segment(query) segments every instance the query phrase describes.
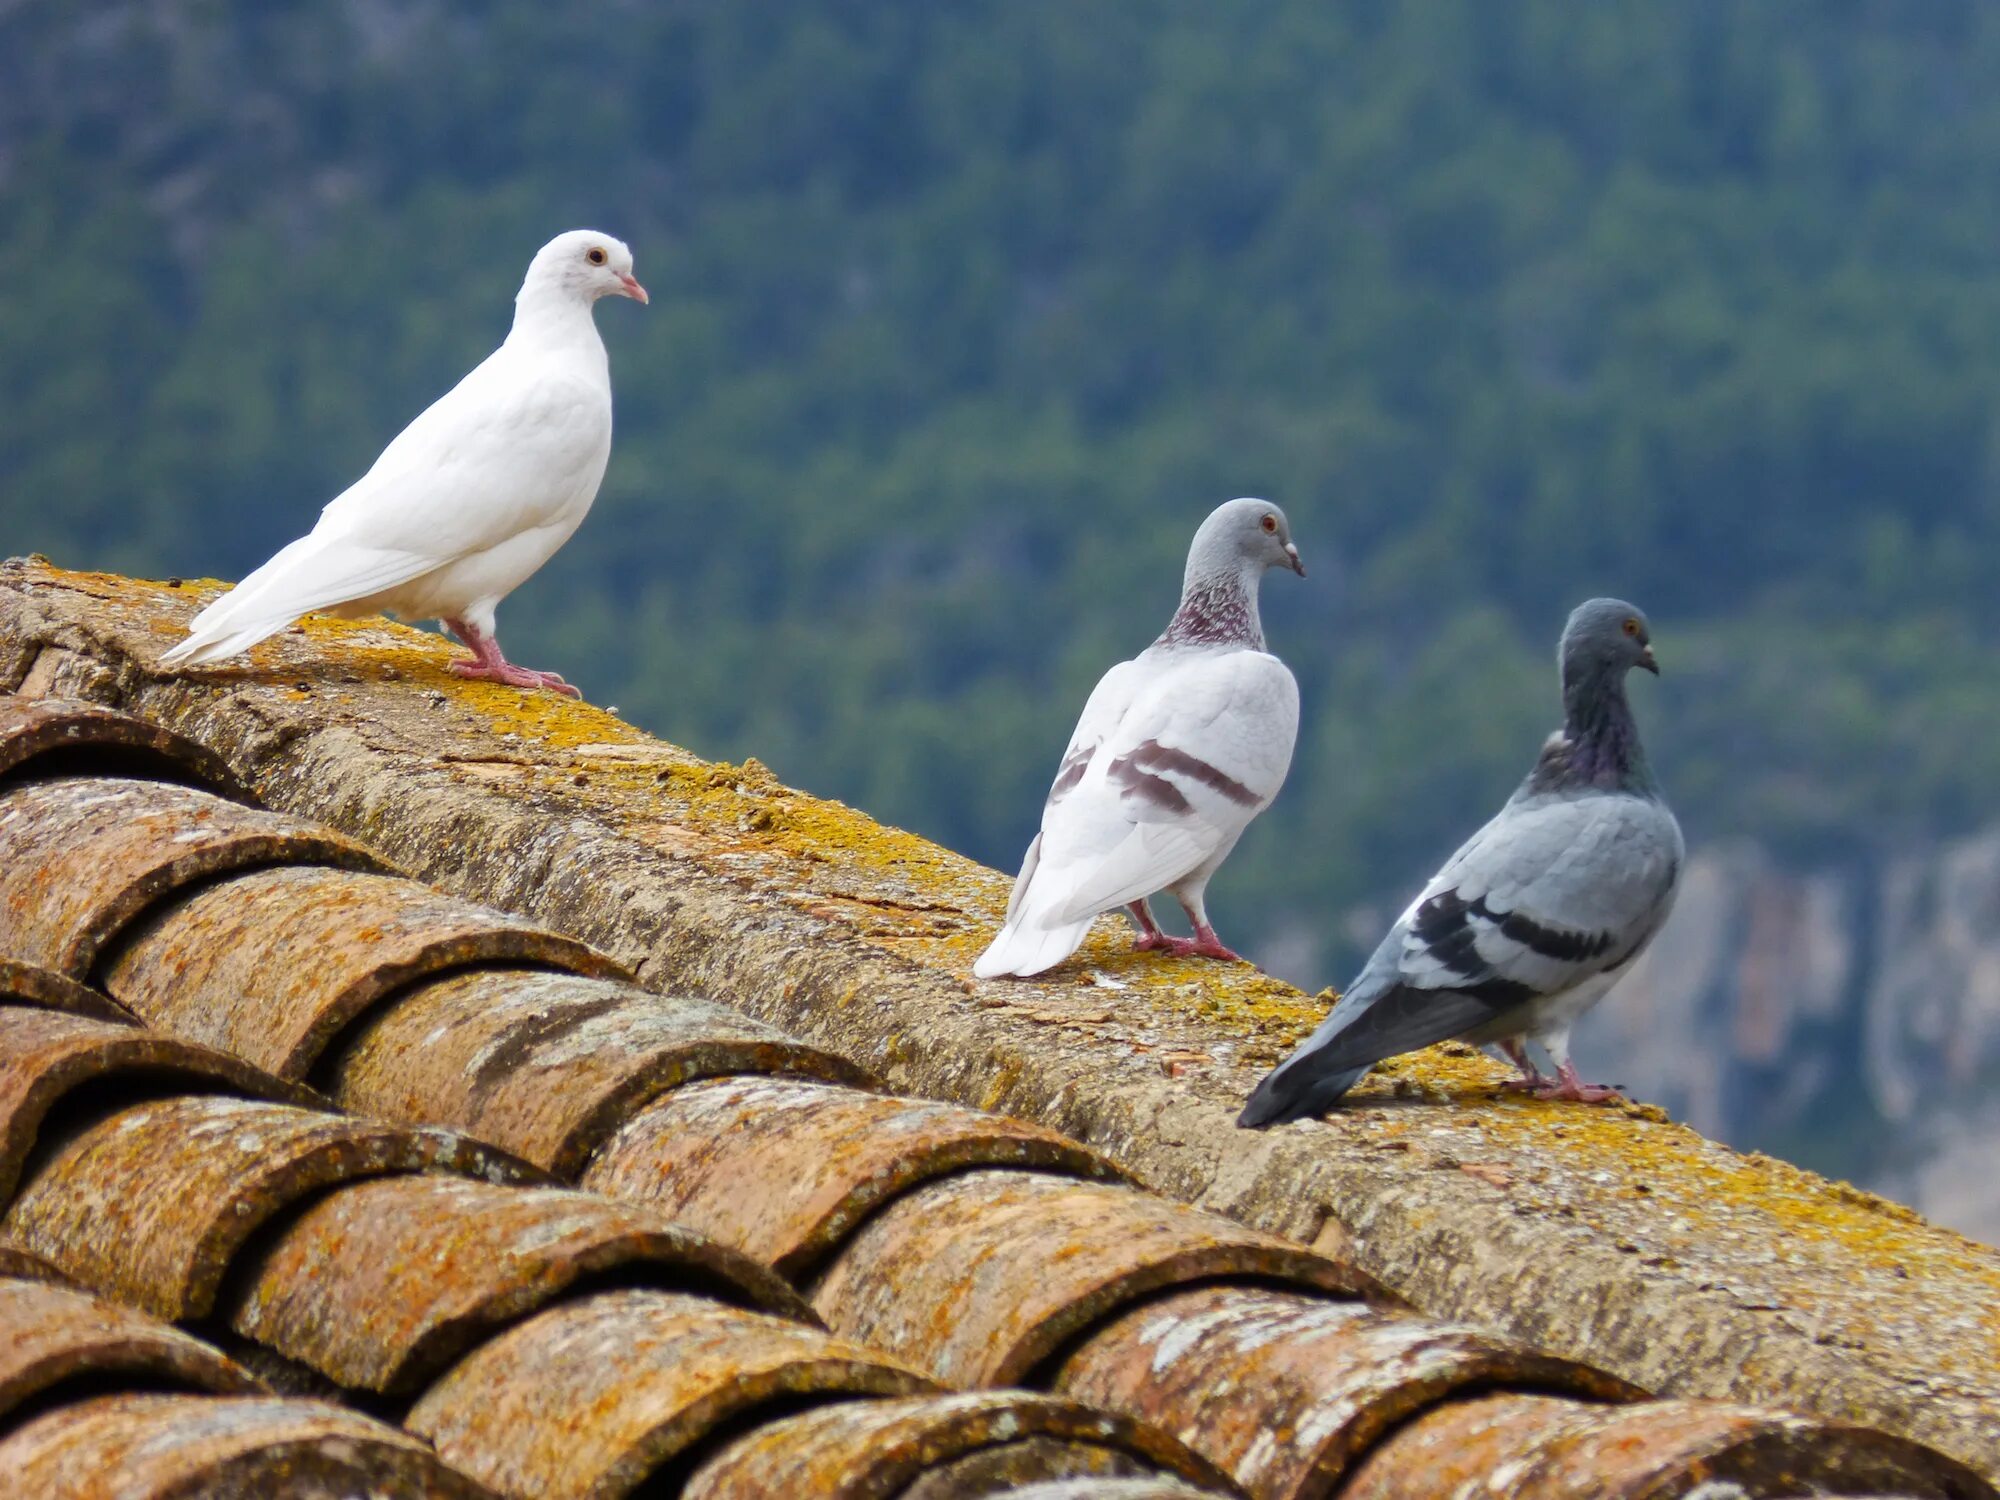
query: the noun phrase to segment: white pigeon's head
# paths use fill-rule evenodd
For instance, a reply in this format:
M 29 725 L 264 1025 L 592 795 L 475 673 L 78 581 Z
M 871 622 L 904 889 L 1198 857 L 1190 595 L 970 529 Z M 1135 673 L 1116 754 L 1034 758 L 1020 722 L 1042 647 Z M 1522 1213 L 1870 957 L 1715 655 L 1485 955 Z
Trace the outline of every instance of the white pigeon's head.
M 547 243 L 533 258 L 522 287 L 522 297 L 535 293 L 567 294 L 587 305 L 606 295 L 630 297 L 644 304 L 650 298 L 633 274 L 633 257 L 629 247 L 617 238 L 598 231 L 581 229 L 565 232 Z
M 1305 571 L 1299 552 L 1292 540 L 1286 515 L 1278 506 L 1257 498 L 1240 498 L 1228 502 L 1214 510 L 1198 530 L 1190 550 L 1188 577 L 1233 570 L 1243 566 L 1288 568 L 1303 576 Z

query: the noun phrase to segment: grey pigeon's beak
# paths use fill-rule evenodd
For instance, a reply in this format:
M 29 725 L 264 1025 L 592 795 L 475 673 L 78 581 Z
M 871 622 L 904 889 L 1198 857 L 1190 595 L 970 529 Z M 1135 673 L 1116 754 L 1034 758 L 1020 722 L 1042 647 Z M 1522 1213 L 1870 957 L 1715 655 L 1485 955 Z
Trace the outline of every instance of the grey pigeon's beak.
M 1297 548 L 1294 544 L 1288 542 L 1285 546 L 1285 552 L 1293 571 L 1302 577 L 1306 576 L 1306 571 Z
M 1640 665 L 1656 676 L 1660 675 L 1660 670 L 1651 645 L 1648 644 L 1642 647 L 1640 655 Z
M 622 288 L 621 294 L 638 301 L 643 305 L 649 303 L 649 296 L 643 287 L 631 273 L 618 273 Z

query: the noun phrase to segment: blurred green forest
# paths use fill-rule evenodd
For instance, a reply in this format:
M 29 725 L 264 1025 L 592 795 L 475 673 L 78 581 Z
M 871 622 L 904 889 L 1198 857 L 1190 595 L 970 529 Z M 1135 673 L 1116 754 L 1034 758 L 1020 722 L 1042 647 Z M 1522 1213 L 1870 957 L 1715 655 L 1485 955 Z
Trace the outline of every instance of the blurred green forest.
M 1091 682 L 1165 622 L 1191 529 L 1221 499 L 1258 493 L 1287 506 L 1312 576 L 1268 580 L 1267 628 L 1302 680 L 1307 721 L 1291 783 L 1213 893 L 1224 935 L 1290 953 L 1296 978 L 1335 982 L 1363 936 L 1337 920 L 1359 902 L 1395 902 L 1514 784 L 1555 719 L 1553 637 L 1578 597 L 1620 592 L 1651 611 L 1667 676 L 1636 691 L 1658 766 L 1695 842 L 1747 832 L 1797 858 L 1854 857 L 2000 814 L 2000 675 L 1988 574 L 2000 534 L 2000 9 L 1976 1 L 1152 0 L 803 0 L 468 4 L 28 3 L 0 6 L 0 551 L 148 574 L 241 574 L 300 531 L 406 421 L 500 339 L 528 256 L 557 229 L 588 223 L 629 239 L 653 306 L 604 305 L 620 427 L 603 497 L 577 539 L 501 611 L 509 652 L 704 754 L 743 757 L 1010 869 L 1032 830 L 1056 756 Z

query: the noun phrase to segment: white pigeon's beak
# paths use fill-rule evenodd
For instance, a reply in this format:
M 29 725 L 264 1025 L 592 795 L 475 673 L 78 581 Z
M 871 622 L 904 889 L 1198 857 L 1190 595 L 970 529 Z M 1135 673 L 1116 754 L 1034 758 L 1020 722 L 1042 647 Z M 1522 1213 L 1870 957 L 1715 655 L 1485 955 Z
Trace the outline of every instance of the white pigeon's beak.
M 631 273 L 622 272 L 617 274 L 622 287 L 619 294 L 638 301 L 642 304 L 648 304 L 650 299 L 646 291 Z
M 1293 571 L 1302 577 L 1306 576 L 1306 571 L 1295 543 L 1286 543 L 1285 552 Z

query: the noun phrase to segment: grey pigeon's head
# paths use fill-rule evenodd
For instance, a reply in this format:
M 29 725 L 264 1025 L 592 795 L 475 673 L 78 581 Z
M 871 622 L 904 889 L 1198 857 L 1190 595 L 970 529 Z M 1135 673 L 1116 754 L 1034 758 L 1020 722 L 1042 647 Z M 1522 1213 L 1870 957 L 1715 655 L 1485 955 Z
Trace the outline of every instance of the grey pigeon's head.
M 562 233 L 542 247 L 531 263 L 517 300 L 534 296 L 570 297 L 587 305 L 606 295 L 625 296 L 647 304 L 648 295 L 633 274 L 633 254 L 621 240 L 598 231 L 582 229 Z
M 1650 645 L 1650 630 L 1645 615 L 1633 605 L 1615 598 L 1595 598 L 1578 605 L 1568 618 L 1559 647 L 1560 668 L 1565 682 L 1616 675 L 1636 667 L 1658 674 L 1659 669 Z
M 1256 498 L 1240 498 L 1225 503 L 1210 514 L 1197 531 L 1188 558 L 1187 575 L 1188 581 L 1255 568 L 1287 567 L 1303 576 L 1305 571 L 1283 511 L 1275 505 Z

